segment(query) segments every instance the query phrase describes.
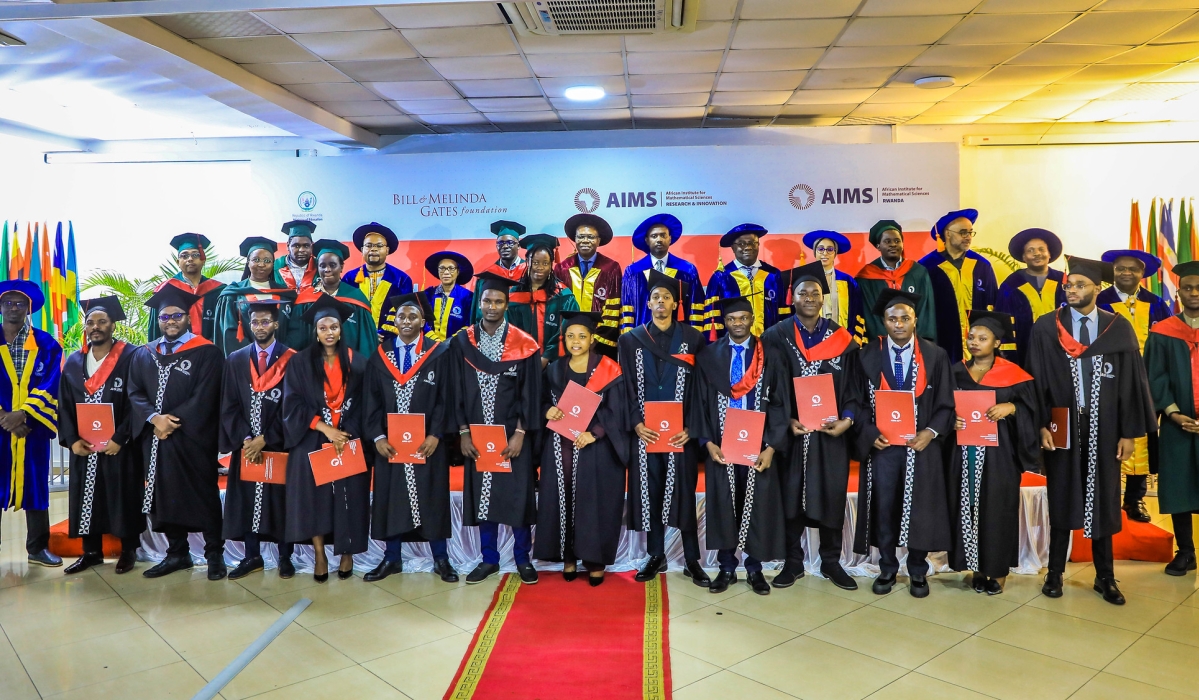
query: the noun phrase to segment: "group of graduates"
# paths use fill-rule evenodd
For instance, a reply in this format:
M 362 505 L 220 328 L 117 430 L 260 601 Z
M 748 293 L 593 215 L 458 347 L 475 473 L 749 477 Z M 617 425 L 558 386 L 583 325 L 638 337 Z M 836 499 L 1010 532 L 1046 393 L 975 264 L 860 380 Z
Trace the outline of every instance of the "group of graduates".
M 595 586 L 615 561 L 622 526 L 646 533 L 648 558 L 635 578 L 646 582 L 666 570 L 665 534 L 674 527 L 681 535 L 686 577 L 716 593 L 729 588 L 743 562 L 749 588 L 763 595 L 804 577 L 803 532 L 818 529 L 821 574 L 845 590 L 858 586 L 840 564 L 851 459 L 861 463 L 853 552 L 880 551 L 875 594 L 893 589 L 904 547 L 911 595 L 928 596 L 928 552 L 947 551 L 953 569 L 970 572 L 974 590 L 997 595 L 1018 554 L 1020 473 L 1041 470 L 1047 476 L 1051 538 L 1045 596 L 1059 597 L 1071 533 L 1080 528 L 1093 545 L 1096 591 L 1115 605 L 1124 601 L 1114 578 L 1111 541 L 1126 515 L 1144 521 L 1145 473 L 1157 468 L 1161 511 L 1173 515 L 1179 553 L 1165 571 L 1178 576 L 1196 568 L 1190 516 L 1199 510 L 1199 384 L 1199 263 L 1178 264 L 1180 314 L 1140 285 L 1161 263 L 1140 250 L 1110 250 L 1100 261 L 1068 256 L 1067 274 L 1048 268 L 1063 250 L 1054 233 L 1030 228 L 1012 237 L 1008 251 L 1027 266 L 998 284 L 988 260 L 970 250 L 977 210 L 946 213 L 930 231 L 939 248 L 918 261 L 906 258 L 900 224 L 880 220 L 868 238 L 881 255 L 852 277 L 836 268 L 851 241 L 835 231 L 812 231 L 802 239 L 817 261 L 782 271 L 758 258 L 764 227 L 742 223 L 720 238 L 734 256 L 701 285 L 695 266 L 669 252 L 683 226 L 670 214 L 651 215 L 632 234 L 632 244 L 647 254 L 624 270 L 598 250 L 614 238 L 609 223 L 590 213 L 570 217 L 563 230 L 576 252 L 558 261 L 558 239 L 508 220 L 493 223 L 499 259 L 480 272 L 453 250 L 435 253 L 424 265 L 441 283 L 417 292 L 409 275 L 386 262 L 399 240 L 389 228 L 372 222 L 352 234 L 364 264 L 346 272 L 347 245 L 315 236 L 311 221 L 285 223 L 286 255 L 267 237 L 248 238 L 240 247 L 247 264 L 241 282 L 225 285 L 202 276 L 207 238 L 187 233 L 172 239 L 181 272 L 158 288 L 146 305 L 154 311 L 147 345 L 134 348 L 112 337 L 124 314 L 115 296 L 83 301 L 85 347 L 60 365 L 61 348 L 25 320 L 43 301 L 35 284 L 0 282 L 3 329 L 0 428 L 10 433 L 10 478 L 0 485 L 5 504 L 35 513 L 47 507 L 46 479 L 23 478 L 21 466 L 47 462 L 52 434 L 71 451 L 70 535 L 83 538 L 84 552 L 67 573 L 102 564 L 101 534 L 112 533 L 124 543 L 116 572 L 130 572 L 145 523 L 169 539 L 167 557 L 142 573 L 150 578 L 193 567 L 186 535 L 203 532 L 209 579 L 240 578 L 264 568 L 261 542 L 279 543 L 279 576 L 294 577 L 294 544 L 314 544 L 316 581 L 328 580 L 327 544 L 346 579 L 371 537 L 386 544 L 384 560 L 363 578 L 376 581 L 403 570 L 401 543 L 428 542 L 441 580 L 459 580 L 446 551 L 451 532 L 449 466 L 464 463 L 463 525 L 479 528 L 482 560 L 465 578 L 475 584 L 499 573 L 499 527 L 509 527 L 520 579 L 538 581 L 532 558 L 562 563 L 566 580 L 577 578 L 580 562 Z M 994 390 L 995 446 L 958 445 L 954 390 Z M 729 408 L 765 413 L 762 443 L 753 465 L 736 464 L 721 451 Z M 917 433 L 903 444 L 891 444 L 876 425 L 876 391 L 912 392 Z M 794 378 L 830 375 L 838 411 L 818 426 L 800 423 Z M 572 383 L 599 395 L 599 406 L 585 431 L 570 439 L 550 429 Z M 339 454 L 361 448 L 368 470 L 317 486 L 308 454 L 329 445 Z M 77 405 L 111 403 L 117 430 L 104 446 L 81 437 Z M 389 435 L 389 414 L 422 414 L 426 434 L 415 453 L 401 454 Z M 706 471 L 706 546 L 718 551 L 719 573 L 711 578 L 701 565 L 695 494 L 701 463 Z M 503 471 L 477 470 L 479 426 L 504 426 Z M 682 429 L 663 435 L 645 420 L 648 401 L 682 404 Z M 286 452 L 285 484 L 242 479 L 242 471 Z M 53 566 L 55 558 L 30 519 L 29 560 Z M 227 573 L 224 541 L 243 540 L 246 556 Z M 218 454 L 228 454 L 230 465 L 223 507 L 218 486 Z M 762 561 L 785 562 L 770 584 L 762 574 Z

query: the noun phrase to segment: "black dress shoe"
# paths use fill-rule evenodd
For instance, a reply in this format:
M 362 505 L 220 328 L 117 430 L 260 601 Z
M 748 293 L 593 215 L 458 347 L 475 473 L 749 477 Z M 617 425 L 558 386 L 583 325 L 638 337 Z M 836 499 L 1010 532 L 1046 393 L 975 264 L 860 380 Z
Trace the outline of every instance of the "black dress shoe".
M 44 549 L 39 552 L 28 554 L 28 562 L 30 563 L 52 568 L 62 566 L 63 562 L 62 558 L 50 552 L 48 549 Z
M 1131 504 L 1126 504 L 1122 507 L 1129 519 L 1135 521 L 1145 523 L 1151 522 L 1152 518 L 1145 505 L 1143 500 L 1139 500 L 1135 503 Z
M 354 572 L 352 568 L 348 570 L 341 570 L 340 567 L 337 571 L 337 575 L 339 580 L 347 580 L 353 577 Z
M 532 585 L 538 583 L 539 577 L 538 573 L 534 566 L 529 562 L 525 562 L 525 563 L 517 565 L 517 570 L 523 584 Z
M 229 580 L 238 580 L 250 574 L 264 569 L 264 562 L 261 556 L 243 558 L 236 567 L 228 573 Z
M 1042 594 L 1049 598 L 1060 598 L 1063 594 L 1063 582 L 1061 573 L 1049 572 L 1046 577 L 1042 590 Z
M 278 565 L 278 574 L 281 579 L 290 579 L 294 577 L 296 572 L 294 565 L 289 556 L 288 558 L 280 558 Z
M 976 572 L 974 572 L 972 576 L 972 587 L 975 592 L 981 594 L 985 592 L 987 581 L 986 577 Z
M 211 557 L 207 559 L 207 578 L 211 581 L 217 581 L 225 578 L 227 574 L 227 568 L 222 555 Z
M 695 585 L 702 587 L 710 587 L 711 581 L 706 571 L 700 565 L 698 561 L 687 561 L 684 570 L 684 575 L 690 578 Z
M 439 559 L 434 561 L 433 573 L 439 576 L 442 581 L 448 583 L 455 583 L 459 582 L 459 576 L 448 559 Z
M 155 578 L 164 576 L 174 572 L 193 568 L 193 563 L 190 554 L 175 556 L 169 555 L 159 563 L 143 572 L 143 576 L 147 578 Z
M 319 584 L 325 584 L 328 580 L 328 572 L 322 574 L 318 574 L 314 573 L 313 576 L 314 581 Z
M 82 572 L 93 566 L 97 566 L 103 564 L 103 557 L 102 553 L 86 553 L 64 569 L 64 575 L 71 575 Z
M 928 596 L 930 592 L 930 588 L 926 577 L 910 577 L 909 590 L 911 596 L 915 598 L 924 598 Z
M 1189 571 L 1194 571 L 1197 567 L 1196 556 L 1195 552 L 1188 552 L 1178 551 L 1173 559 L 1165 568 L 1165 573 L 1172 576 L 1183 576 Z
M 115 574 L 124 574 L 133 570 L 136 562 L 136 550 L 132 551 L 122 551 L 114 568 Z
M 1125 598 L 1120 591 L 1114 578 L 1096 578 L 1094 582 L 1094 590 L 1102 595 L 1105 601 L 1115 605 L 1125 605 Z
M 577 577 L 578 572 L 577 569 L 574 571 L 569 571 L 563 570 L 562 575 L 564 580 L 568 582 L 575 580 Z
M 384 560 L 375 568 L 363 576 L 363 580 L 367 582 L 373 582 L 382 580 L 393 574 L 397 574 L 402 572 L 402 561 L 390 561 Z
M 856 590 L 858 586 L 856 582 L 844 569 L 839 563 L 821 564 L 821 574 L 836 586 L 844 590 Z
M 1003 587 L 999 579 L 992 578 L 988 578 L 985 587 L 985 591 L 987 595 L 997 595 L 1003 593 Z
M 874 581 L 872 585 L 872 590 L 875 595 L 886 595 L 890 593 L 896 580 L 895 574 L 880 574 Z
M 474 568 L 468 575 L 466 579 L 466 584 L 476 584 L 480 583 L 494 575 L 499 574 L 500 568 L 498 564 L 490 564 L 483 562 Z
M 604 580 L 604 572 L 597 572 L 600 576 L 589 575 L 588 579 L 590 587 L 596 587 L 602 584 Z
M 798 580 L 805 576 L 805 572 L 802 565 L 794 566 L 789 563 L 785 563 L 782 569 L 775 576 L 771 584 L 774 588 L 786 588 L 791 586 Z
M 635 580 L 639 582 L 647 582 L 657 577 L 658 575 L 667 571 L 666 557 L 663 555 L 655 555 L 650 557 L 648 561 L 636 575 Z
M 753 592 L 759 595 L 769 595 L 771 588 L 761 571 L 754 572 L 747 572 L 746 580 Z
M 735 572 L 730 572 L 720 571 L 715 578 L 710 583 L 708 587 L 709 592 L 716 594 L 725 592 L 728 588 L 730 584 L 737 582 L 737 577 Z

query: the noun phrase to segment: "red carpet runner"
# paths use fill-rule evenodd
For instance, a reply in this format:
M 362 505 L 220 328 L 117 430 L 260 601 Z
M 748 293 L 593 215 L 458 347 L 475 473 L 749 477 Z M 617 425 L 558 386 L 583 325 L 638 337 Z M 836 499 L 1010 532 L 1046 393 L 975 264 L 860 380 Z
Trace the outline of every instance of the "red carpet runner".
M 671 697 L 670 667 L 667 629 L 668 603 L 664 577 L 644 585 L 633 580 L 634 572 L 607 574 L 604 584 L 591 589 L 582 570 L 574 582 L 566 582 L 559 573 L 542 572 L 540 583 L 526 587 L 515 574 L 505 575 L 444 699 L 449 700 L 490 700 L 497 699 L 550 700 L 556 698 L 580 698 L 667 700 Z

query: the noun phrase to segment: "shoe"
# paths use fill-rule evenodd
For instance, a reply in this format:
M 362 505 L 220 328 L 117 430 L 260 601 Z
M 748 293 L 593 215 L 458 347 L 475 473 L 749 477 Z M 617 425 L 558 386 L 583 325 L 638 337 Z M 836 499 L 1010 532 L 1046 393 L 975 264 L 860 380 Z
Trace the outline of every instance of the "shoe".
M 1003 586 L 999 580 L 994 578 L 988 578 L 986 582 L 985 589 L 986 594 L 991 596 L 1001 594 L 1003 591 Z
M 783 589 L 791 586 L 798 580 L 804 577 L 806 573 L 801 565 L 793 565 L 789 563 L 785 563 L 782 569 L 775 576 L 771 584 L 773 587 Z
M 339 556 L 339 568 L 337 573 L 339 580 L 347 580 L 353 576 L 353 564 L 352 555 L 347 554 Z M 340 566 L 348 561 L 352 566 L 347 570 L 342 570 Z
M 538 583 L 539 577 L 538 573 L 534 566 L 529 562 L 524 562 L 526 563 L 516 565 L 521 580 L 523 584 L 532 585 Z
M 1113 578 L 1099 578 L 1097 577 L 1094 582 L 1094 590 L 1102 594 L 1105 601 L 1115 605 L 1125 605 L 1125 598 L 1118 588 L 1117 581 Z
M 1049 572 L 1046 577 L 1042 590 L 1042 594 L 1049 598 L 1060 598 L 1063 594 L 1063 582 L 1061 573 Z
M 193 568 L 193 563 L 190 554 L 186 554 L 175 556 L 169 555 L 159 563 L 143 572 L 143 576 L 147 578 L 155 578 L 164 576 L 174 572 Z
M 104 562 L 102 553 L 86 553 L 64 569 L 64 575 L 71 575 L 82 572 L 93 566 L 101 565 Z
M 974 572 L 972 576 L 972 587 L 975 592 L 981 594 L 985 592 L 987 582 L 987 578 L 976 572 Z
M 339 580 L 347 580 L 353 577 L 354 573 L 352 569 L 345 571 L 338 569 L 337 574 Z
M 278 566 L 278 574 L 281 579 L 290 579 L 294 577 L 296 572 L 294 565 L 290 558 L 280 558 Z
M 384 560 L 375 568 L 363 576 L 363 580 L 367 582 L 373 582 L 382 580 L 393 574 L 397 574 L 402 572 L 402 561 L 390 561 Z
M 685 576 L 689 577 L 695 585 L 702 587 L 710 587 L 711 581 L 707 573 L 700 565 L 698 561 L 687 561 L 683 572 Z
M 1139 500 L 1133 504 L 1126 504 L 1122 507 L 1129 519 L 1137 522 L 1150 523 L 1152 519 L 1145 505 L 1143 500 Z
M 467 584 L 476 584 L 480 583 L 494 575 L 498 574 L 500 570 L 499 564 L 489 564 L 484 562 L 475 567 L 468 575 L 466 581 Z
M 895 574 L 880 574 L 873 583 L 872 588 L 873 593 L 877 595 L 886 595 L 890 593 L 896 580 Z
M 1186 552 L 1178 551 L 1173 559 L 1165 568 L 1165 573 L 1172 576 L 1183 576 L 1189 571 L 1194 571 L 1197 567 L 1196 556 L 1195 552 Z
M 839 588 L 845 590 L 856 590 L 858 587 L 856 582 L 843 568 L 839 563 L 834 562 L 830 564 L 822 564 L 820 570 L 822 575 Z
M 737 583 L 736 572 L 730 572 L 720 571 L 714 579 L 710 583 L 708 587 L 709 592 L 715 594 L 722 593 L 726 591 L 731 583 Z
M 253 557 L 246 557 L 231 571 L 227 574 L 230 580 L 238 580 L 250 574 L 264 569 L 264 562 L 260 555 Z
M 577 569 L 574 571 L 569 571 L 563 570 L 562 575 L 565 581 L 569 582 L 575 580 L 577 577 L 578 572 Z
M 588 579 L 590 587 L 596 587 L 602 584 L 604 580 L 604 572 L 597 572 L 600 574 L 599 576 L 589 575 Z
M 439 576 L 442 581 L 448 583 L 455 583 L 459 582 L 459 575 L 453 567 L 448 559 L 439 559 L 434 561 L 433 573 Z
M 217 581 L 226 578 L 227 574 L 227 568 L 222 555 L 217 555 L 207 559 L 207 566 L 208 570 L 207 575 L 208 580 L 213 581 Z
M 661 573 L 665 573 L 667 569 L 666 559 L 664 555 L 656 555 L 650 557 L 646 564 L 635 576 L 635 580 L 639 582 L 646 582 L 652 580 Z
M 928 597 L 930 590 L 926 577 L 923 576 L 919 577 L 910 577 L 909 587 L 909 591 L 912 597 L 917 598 L 923 598 Z
M 314 581 L 319 584 L 325 584 L 328 580 L 328 572 L 322 574 L 313 574 Z
M 759 595 L 769 595 L 771 588 L 761 571 L 754 572 L 747 572 L 746 580 L 753 592 Z
M 59 557 L 51 552 L 46 548 L 37 553 L 28 555 L 28 562 L 30 563 L 52 568 L 62 566 L 63 560 Z
M 134 551 L 123 551 L 118 559 L 114 569 L 116 574 L 123 574 L 128 573 L 134 569 L 136 561 L 136 550 Z

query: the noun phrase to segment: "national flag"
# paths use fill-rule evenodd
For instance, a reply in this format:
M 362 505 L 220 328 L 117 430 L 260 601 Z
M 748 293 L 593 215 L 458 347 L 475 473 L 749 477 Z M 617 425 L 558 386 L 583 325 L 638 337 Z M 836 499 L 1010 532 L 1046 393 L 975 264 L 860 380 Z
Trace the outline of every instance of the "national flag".
M 68 222 L 68 240 L 66 254 L 66 281 L 65 292 L 67 296 L 67 328 L 72 327 L 81 321 L 79 305 L 80 296 L 74 233 L 72 222 Z
M 1177 261 L 1175 250 L 1175 239 L 1173 221 L 1173 199 L 1170 199 L 1168 206 L 1163 199 L 1161 223 L 1158 238 L 1158 255 L 1162 263 L 1161 268 L 1155 276 L 1158 280 L 1160 291 L 1156 292 L 1163 297 L 1167 304 L 1171 304 L 1178 290 L 1172 275 L 1173 268 Z
M 0 272 L 0 280 L 9 280 L 9 266 L 8 255 L 9 247 L 8 243 L 9 239 L 9 225 L 6 219 L 3 226 L 3 238 L 0 244 L 0 258 L 3 262 L 3 268 Z
M 46 301 L 43 311 L 44 330 L 56 337 L 59 322 L 55 317 L 53 305 L 54 296 L 53 271 L 51 260 L 52 242 L 48 223 L 42 223 L 42 239 L 40 248 L 41 262 L 41 277 L 38 281 Z
M 1131 204 L 1130 227 L 1129 249 L 1143 251 L 1145 250 L 1145 245 L 1142 233 L 1139 206 L 1139 201 L 1133 200 Z
M 8 270 L 7 275 L 8 279 L 20 279 L 21 253 L 19 245 L 19 234 L 18 227 L 14 224 L 11 253 L 8 262 Z
M 57 223 L 52 263 L 53 269 L 52 289 L 55 301 L 55 322 L 60 332 L 59 341 L 63 341 L 61 335 L 66 331 L 66 307 L 67 301 L 65 292 L 66 286 L 65 253 L 62 232 L 62 226 L 61 221 Z
M 30 262 L 29 271 L 25 279 L 41 286 L 42 274 L 40 248 L 40 231 L 35 230 L 27 256 Z M 30 315 L 30 319 L 33 327 L 42 330 L 46 330 L 45 315 L 45 305 L 41 311 Z
M 1146 236 L 1147 247 L 1146 252 L 1156 257 L 1158 256 L 1158 215 L 1157 198 L 1153 198 L 1151 205 L 1150 214 Z M 1160 284 L 1156 275 L 1143 280 L 1141 284 L 1155 294 L 1160 294 Z
M 1193 249 L 1190 238 L 1190 226 L 1185 198 L 1182 198 L 1180 208 L 1176 252 L 1177 263 L 1181 263 L 1189 261 L 1193 259 Z
M 30 279 L 31 257 L 33 249 L 33 233 L 31 233 L 30 222 L 27 222 L 26 240 L 25 245 L 24 252 L 21 258 L 20 274 L 15 278 L 28 280 Z M 33 228 L 36 229 L 36 223 Z

